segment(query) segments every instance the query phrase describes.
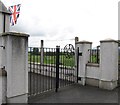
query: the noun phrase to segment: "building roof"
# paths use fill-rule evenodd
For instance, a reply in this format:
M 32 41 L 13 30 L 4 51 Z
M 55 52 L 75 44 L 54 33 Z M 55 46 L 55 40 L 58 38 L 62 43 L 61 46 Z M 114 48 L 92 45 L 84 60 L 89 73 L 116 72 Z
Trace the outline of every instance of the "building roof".
M 11 14 L 7 9 L 4 4 L 0 1 L 0 13 L 9 14 Z

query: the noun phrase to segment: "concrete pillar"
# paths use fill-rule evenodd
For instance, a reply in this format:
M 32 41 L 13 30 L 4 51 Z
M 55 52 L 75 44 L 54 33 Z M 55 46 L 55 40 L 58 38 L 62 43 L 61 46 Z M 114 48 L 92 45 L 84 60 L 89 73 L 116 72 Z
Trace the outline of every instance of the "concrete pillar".
M 7 32 L 9 33 L 4 33 L 0 35 L 3 37 L 3 43 L 5 47 L 5 69 L 7 72 L 7 103 L 27 103 L 28 99 L 28 36 L 30 36 L 22 33 Z
M 78 72 L 78 83 L 83 84 L 81 85 L 85 85 L 86 71 L 86 64 L 88 63 L 90 55 L 89 57 L 89 48 L 90 50 L 92 46 L 92 42 L 84 41 L 79 41 L 81 42 L 77 42 L 76 45 L 76 49 L 79 48 L 79 55 L 78 53 L 79 57 L 78 55 L 79 59 Z
M 0 71 L 0 105 L 3 104 L 7 103 L 6 102 L 6 98 L 7 84 L 7 72 L 3 69 L 5 68 L 1 68 Z
M 117 88 L 118 73 L 118 45 L 117 41 L 110 39 L 108 40 L 104 40 L 100 41 L 100 71 L 101 69 L 100 78 L 99 87 L 105 89 L 111 90 L 115 88 L 116 86 Z

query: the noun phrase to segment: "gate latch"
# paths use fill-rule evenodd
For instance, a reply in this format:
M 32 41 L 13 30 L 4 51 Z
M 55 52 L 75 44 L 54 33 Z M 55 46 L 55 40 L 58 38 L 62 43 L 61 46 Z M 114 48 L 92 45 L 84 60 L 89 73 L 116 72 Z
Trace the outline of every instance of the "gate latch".
M 82 52 L 80 52 L 79 51 L 78 56 L 82 56 Z

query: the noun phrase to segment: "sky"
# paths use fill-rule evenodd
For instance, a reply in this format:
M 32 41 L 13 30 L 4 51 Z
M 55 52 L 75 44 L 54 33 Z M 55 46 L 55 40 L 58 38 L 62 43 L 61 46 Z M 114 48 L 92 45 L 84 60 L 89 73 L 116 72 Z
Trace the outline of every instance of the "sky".
M 118 38 L 118 1 L 120 0 L 0 0 L 6 5 L 4 6 L 8 7 L 12 5 L 21 4 L 21 8 L 20 15 L 15 26 L 10 26 L 10 31 L 24 32 L 29 34 L 30 35 L 29 40 L 29 46 L 40 46 L 40 40 L 44 40 L 44 46 L 47 47 L 54 47 L 57 45 L 61 45 L 59 46 L 63 47 L 67 44 L 75 44 L 74 40 L 76 36 L 79 37 L 80 41 L 84 40 L 93 42 L 93 47 L 94 47 L 100 44 L 99 41 L 104 39 L 111 38 L 117 40 Z

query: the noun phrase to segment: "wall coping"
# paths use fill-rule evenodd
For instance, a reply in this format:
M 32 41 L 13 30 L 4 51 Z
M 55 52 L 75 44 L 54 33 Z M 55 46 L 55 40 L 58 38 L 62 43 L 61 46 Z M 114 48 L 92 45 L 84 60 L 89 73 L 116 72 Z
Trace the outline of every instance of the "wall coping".
M 6 33 L 1 33 L 0 36 L 12 36 L 23 37 L 27 37 L 31 36 L 25 33 L 13 32 L 4 32 Z
M 0 13 L 7 14 L 7 15 L 11 15 L 11 13 L 3 11 L 0 11 Z
M 119 41 L 112 39 L 108 39 L 104 40 L 101 40 L 100 43 L 107 42 L 112 42 L 119 43 Z
M 87 63 L 86 66 L 98 67 L 99 67 L 99 64 L 97 63 Z
M 0 72 L 0 76 L 7 76 L 7 72 L 3 69 L 1 67 Z
M 80 41 L 78 42 L 74 43 L 76 44 L 92 44 L 92 42 L 86 41 Z

